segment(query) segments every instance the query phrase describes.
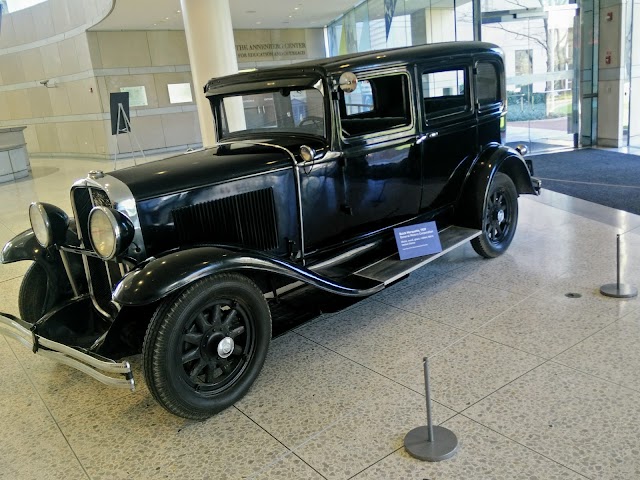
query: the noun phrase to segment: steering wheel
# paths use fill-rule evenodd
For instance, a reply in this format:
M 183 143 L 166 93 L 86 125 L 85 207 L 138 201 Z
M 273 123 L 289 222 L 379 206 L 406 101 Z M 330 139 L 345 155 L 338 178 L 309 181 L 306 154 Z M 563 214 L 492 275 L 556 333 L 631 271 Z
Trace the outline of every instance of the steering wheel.
M 324 124 L 324 120 L 322 117 L 316 116 L 309 116 L 304 118 L 300 121 L 300 122 L 298 126 L 302 127 L 311 126 L 315 129 L 321 130 L 323 128 Z

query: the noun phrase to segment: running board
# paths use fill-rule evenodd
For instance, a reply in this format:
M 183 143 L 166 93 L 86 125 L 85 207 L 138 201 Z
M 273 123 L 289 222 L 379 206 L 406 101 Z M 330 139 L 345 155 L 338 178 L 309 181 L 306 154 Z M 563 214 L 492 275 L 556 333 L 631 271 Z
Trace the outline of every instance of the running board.
M 438 253 L 401 261 L 397 252 L 385 258 L 354 273 L 351 277 L 360 277 L 379 282 L 388 285 L 398 280 L 424 265 L 433 261 L 478 236 L 482 233 L 481 230 L 477 230 L 463 227 L 453 226 L 449 226 L 439 232 L 442 251 Z

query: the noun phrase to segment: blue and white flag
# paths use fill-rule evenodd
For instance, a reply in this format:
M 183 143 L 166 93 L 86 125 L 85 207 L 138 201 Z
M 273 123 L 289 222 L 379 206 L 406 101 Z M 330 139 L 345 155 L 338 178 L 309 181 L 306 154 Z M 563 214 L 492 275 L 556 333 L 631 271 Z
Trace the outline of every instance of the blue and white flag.
M 388 39 L 389 35 L 397 1 L 398 0 L 384 0 L 385 14 L 386 41 Z

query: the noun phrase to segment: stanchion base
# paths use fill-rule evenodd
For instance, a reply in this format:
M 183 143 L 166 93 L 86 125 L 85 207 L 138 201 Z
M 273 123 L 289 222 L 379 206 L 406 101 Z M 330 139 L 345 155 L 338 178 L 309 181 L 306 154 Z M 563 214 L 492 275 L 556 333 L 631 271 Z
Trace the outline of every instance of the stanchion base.
M 600 289 L 601 294 L 611 297 L 618 298 L 632 298 L 637 296 L 638 292 L 637 288 L 632 285 L 612 283 L 603 285 Z
M 433 426 L 433 441 L 427 441 L 428 435 L 428 426 L 422 426 L 413 429 L 405 436 L 404 445 L 407 452 L 412 456 L 418 459 L 425 461 L 433 462 L 445 460 L 452 457 L 456 453 L 458 446 L 458 441 L 456 435 L 450 430 L 444 427 L 438 426 Z

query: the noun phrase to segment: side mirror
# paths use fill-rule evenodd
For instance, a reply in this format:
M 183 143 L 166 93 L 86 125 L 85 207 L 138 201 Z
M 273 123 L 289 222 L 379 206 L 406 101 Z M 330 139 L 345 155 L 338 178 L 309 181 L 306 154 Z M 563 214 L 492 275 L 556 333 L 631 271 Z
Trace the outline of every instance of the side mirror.
M 356 75 L 352 72 L 345 72 L 340 75 L 339 82 L 340 89 L 347 93 L 352 93 L 357 87 L 358 81 Z

